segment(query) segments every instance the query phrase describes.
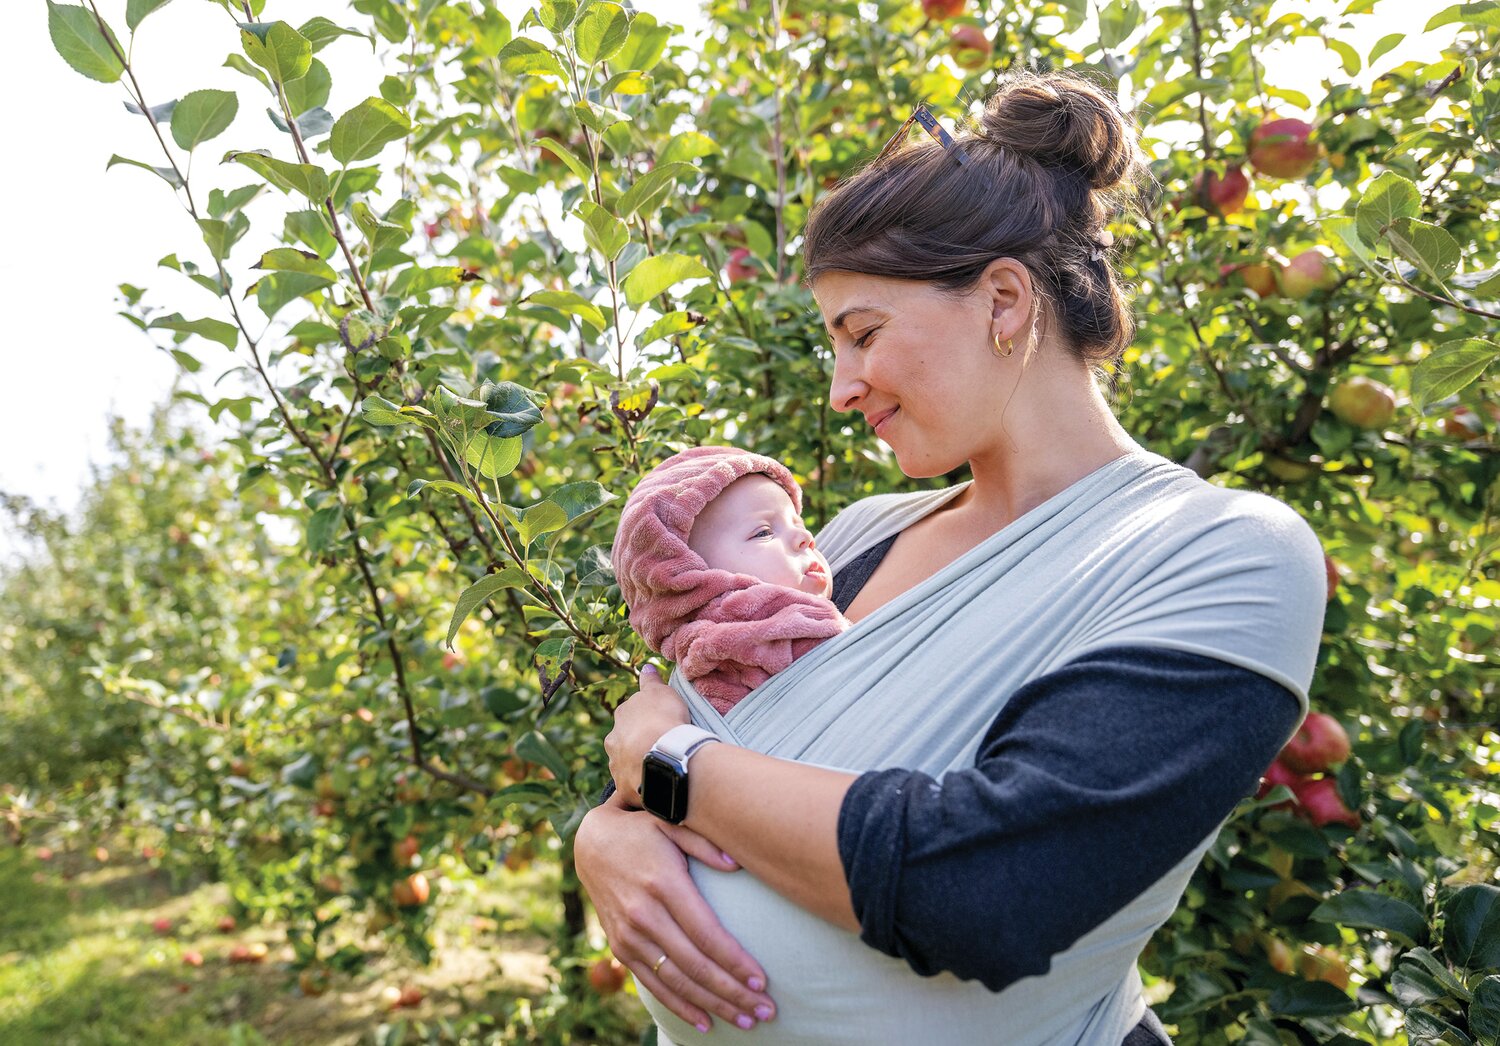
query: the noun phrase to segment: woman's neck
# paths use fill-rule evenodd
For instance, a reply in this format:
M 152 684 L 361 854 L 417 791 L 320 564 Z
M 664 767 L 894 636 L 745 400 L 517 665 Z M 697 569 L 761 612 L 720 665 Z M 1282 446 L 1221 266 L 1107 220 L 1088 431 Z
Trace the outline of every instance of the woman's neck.
M 953 508 L 992 533 L 1123 454 L 1142 449 L 1119 424 L 1088 369 L 1055 352 L 1043 353 L 1029 363 L 1013 396 L 1001 412 L 987 446 L 969 460 L 974 482 Z M 1043 363 L 1049 358 L 1067 362 Z

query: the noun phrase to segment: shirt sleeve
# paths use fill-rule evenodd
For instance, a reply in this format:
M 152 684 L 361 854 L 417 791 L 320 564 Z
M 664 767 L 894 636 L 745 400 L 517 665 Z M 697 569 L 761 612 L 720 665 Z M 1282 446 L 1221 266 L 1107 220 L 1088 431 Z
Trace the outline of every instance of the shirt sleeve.
M 1016 690 L 985 734 L 974 767 L 947 773 L 940 782 L 922 772 L 900 769 L 865 772 L 842 801 L 837 842 L 863 941 L 927 977 L 945 971 L 997 991 L 1024 977 L 1044 974 L 1058 955 L 1138 896 L 1200 844 L 1256 786 L 1259 776 L 1294 730 L 1302 712 L 1296 694 L 1263 674 L 1209 657 L 1173 649 L 1136 646 L 1094 651 Z

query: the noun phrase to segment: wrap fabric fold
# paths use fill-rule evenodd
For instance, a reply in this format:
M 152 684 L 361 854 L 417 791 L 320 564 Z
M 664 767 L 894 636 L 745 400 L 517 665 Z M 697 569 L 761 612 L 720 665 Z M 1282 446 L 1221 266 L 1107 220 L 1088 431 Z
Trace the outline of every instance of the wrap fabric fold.
M 678 664 L 678 669 L 719 712 L 726 712 L 748 693 L 821 642 L 844 631 L 849 624 L 828 599 L 725 570 L 711 569 L 687 543 L 695 519 L 713 499 L 736 480 L 752 474 L 764 474 L 784 488 L 797 512 L 801 512 L 801 490 L 788 470 L 776 460 L 731 447 L 703 446 L 678 453 L 659 464 L 638 483 L 622 512 L 611 556 L 632 625 L 652 649 Z
M 730 742 L 769 754 L 851 772 L 903 767 L 934 775 L 972 765 L 984 733 L 1014 690 L 1086 653 L 1121 645 L 1155 645 L 1202 654 L 1257 671 L 1292 690 L 1304 707 L 1321 631 L 1324 589 L 1321 549 L 1309 526 L 1286 505 L 1256 493 L 1219 489 L 1165 458 L 1137 449 L 1090 473 L 785 669 L 724 715 L 679 671 L 669 681 L 687 701 L 694 722 Z M 721 924 L 765 967 L 779 1013 L 772 1030 L 777 1043 L 831 1044 L 914 1041 L 936 1045 L 1004 1041 L 1010 1046 L 1080 1046 L 1121 1042 L 1145 1012 L 1135 960 L 1155 930 L 1170 916 L 1213 834 L 1133 901 L 1056 956 L 1048 972 L 995 992 L 947 973 L 926 977 L 781 897 L 747 872 L 722 873 L 689 859 L 690 872 Z M 963 489 L 873 496 L 844 510 L 816 539 L 836 572 L 866 549 L 938 509 Z M 684 1045 L 739 1033 L 726 1027 L 702 1036 L 641 991 L 665 1042 Z M 1034 903 L 1046 904 L 1046 883 L 1040 881 Z

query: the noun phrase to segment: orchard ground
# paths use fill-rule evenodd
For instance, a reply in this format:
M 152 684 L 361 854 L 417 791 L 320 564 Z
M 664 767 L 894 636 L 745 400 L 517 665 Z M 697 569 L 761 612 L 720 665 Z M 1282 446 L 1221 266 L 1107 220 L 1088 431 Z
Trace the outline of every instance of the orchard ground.
M 225 884 L 198 880 L 178 881 L 156 861 L 105 846 L 110 860 L 101 862 L 88 850 L 60 852 L 42 861 L 35 846 L 0 848 L 0 891 L 9 900 L 0 915 L 0 1041 L 12 1046 L 59 1043 L 116 1044 L 318 1043 L 333 1046 L 386 1041 L 404 1023 L 409 1041 L 441 1022 L 492 1013 L 503 1026 L 507 1014 L 547 991 L 551 975 L 546 938 L 562 916 L 555 901 L 557 865 L 539 862 L 517 872 L 500 867 L 474 891 L 438 888 L 432 964 L 424 967 L 357 927 L 338 934 L 365 949 L 366 961 L 358 972 L 332 975 L 327 993 L 312 998 L 301 992 L 283 926 L 238 921 L 235 931 L 220 931 L 220 920 L 236 911 Z M 380 994 L 390 986 L 418 988 L 425 998 L 415 1007 L 388 1010 Z M 264 962 L 232 962 L 228 956 L 236 944 L 266 944 L 270 952 Z M 628 1023 L 643 1023 L 638 1005 L 625 994 L 607 1003 Z M 164 934 L 153 928 L 162 919 L 172 927 Z M 639 1027 L 621 1041 L 638 1042 Z M 193 952 L 202 957 L 201 966 L 190 965 Z

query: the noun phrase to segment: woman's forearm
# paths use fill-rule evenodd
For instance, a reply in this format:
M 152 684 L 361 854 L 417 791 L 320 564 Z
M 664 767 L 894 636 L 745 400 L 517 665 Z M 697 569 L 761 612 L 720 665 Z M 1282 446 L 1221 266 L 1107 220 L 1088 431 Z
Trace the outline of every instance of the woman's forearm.
M 720 846 L 746 870 L 796 904 L 838 926 L 856 933 L 859 929 L 838 847 L 838 818 L 845 794 L 858 776 L 777 758 L 723 743 L 706 745 L 692 757 L 687 825 Z

